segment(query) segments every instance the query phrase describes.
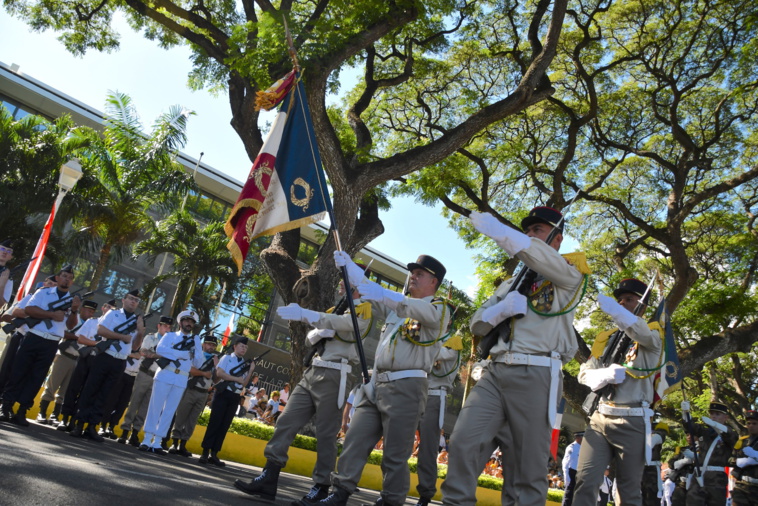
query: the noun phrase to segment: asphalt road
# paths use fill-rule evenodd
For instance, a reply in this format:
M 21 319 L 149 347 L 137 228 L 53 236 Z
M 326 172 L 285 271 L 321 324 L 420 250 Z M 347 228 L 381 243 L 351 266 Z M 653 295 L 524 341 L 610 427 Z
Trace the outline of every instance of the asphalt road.
M 197 458 L 187 458 L 171 455 L 161 456 L 140 452 L 135 448 L 108 440 L 101 444 L 78 438 L 74 438 L 51 427 L 39 425 L 32 421 L 28 429 L 0 421 L 0 505 L 102 505 L 106 506 L 211 505 L 287 505 L 303 496 L 313 484 L 309 478 L 283 473 L 280 477 L 278 494 L 274 503 L 243 494 L 235 489 L 232 484 L 238 478 L 249 480 L 260 468 L 228 462 L 225 468 L 198 465 Z M 378 497 L 378 492 L 361 490 L 350 497 L 350 505 L 373 504 Z M 415 500 L 409 499 L 406 504 L 415 504 Z

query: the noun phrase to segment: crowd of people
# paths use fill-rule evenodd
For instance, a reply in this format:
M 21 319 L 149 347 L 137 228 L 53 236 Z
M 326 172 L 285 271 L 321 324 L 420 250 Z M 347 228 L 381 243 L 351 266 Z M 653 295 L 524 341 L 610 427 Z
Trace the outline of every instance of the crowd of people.
M 52 384 L 40 407 L 43 419 L 51 402 L 57 403 L 51 417 L 61 417 L 60 429 L 97 441 L 112 431 L 123 405 L 126 409 L 120 441 L 139 445 L 139 449 L 160 454 L 175 412 L 172 450 L 183 455 L 197 417 L 195 401 L 182 412 L 190 394 L 206 399 L 212 384 L 216 384 L 200 462 L 224 466 L 218 455 L 233 416 L 250 410 L 276 428 L 264 451 L 266 462 L 261 474 L 233 482 L 244 493 L 274 501 L 292 440 L 313 419 L 318 447 L 312 487 L 296 504 L 346 505 L 356 489 L 371 451 L 382 441 L 382 487 L 376 505 L 404 505 L 410 486 L 408 459 L 416 451 L 418 462 L 417 506 L 427 506 L 437 492 L 437 467 L 446 402 L 460 363 L 461 338 L 451 330 L 452 303 L 436 295 L 447 272 L 442 262 L 427 254 L 408 264 L 409 278 L 403 294 L 368 280 L 368 269 L 358 265 L 343 251 L 334 251 L 334 260 L 354 288 L 330 311 L 317 312 L 293 303 L 276 309 L 281 318 L 313 327 L 306 337 L 311 349 L 302 379 L 290 393 L 288 386 L 267 398 L 251 393 L 251 404 L 241 408 L 241 399 L 253 377 L 254 364 L 244 359 L 248 340 L 237 337 L 231 353 L 219 358 L 192 330 L 198 319 L 193 311 L 183 311 L 176 320 L 180 329 L 170 333 L 170 320 L 149 340 L 141 317 L 135 312 L 140 301 L 137 290 L 127 293 L 118 309 L 113 301 L 104 306 L 99 320 L 86 314 L 97 309 L 67 292 L 75 275 L 69 265 L 55 276 L 54 284 L 16 303 L 11 316 L 27 320 L 8 342 L 18 342 L 1 395 L 0 420 L 27 426 L 26 413 L 49 371 L 60 345 L 73 340 L 79 355 L 67 389 Z M 745 413 L 749 434 L 741 439 L 727 422 L 731 414 L 724 403 L 711 402 L 709 416 L 693 421 L 688 402 L 681 405 L 692 447 L 674 458 L 665 484 L 661 482 L 661 449 L 668 428 L 653 424 L 654 373 L 664 363 L 663 329 L 644 319 L 651 295 L 648 285 L 635 278 L 621 280 L 611 296 L 597 295 L 598 307 L 618 328 L 598 335 L 589 358 L 580 368 L 578 381 L 593 392 L 587 403 L 589 426 L 567 449 L 562 472 L 548 468 L 552 432 L 562 391 L 562 366 L 575 357 L 578 348 L 573 323 L 575 309 L 585 295 L 590 271 L 582 253 L 559 255 L 565 223 L 559 210 L 536 206 L 521 222 L 521 230 L 506 226 L 490 214 L 471 212 L 471 225 L 525 265 L 518 275 L 502 283 L 472 316 L 469 329 L 480 339 L 478 351 L 487 366 L 463 405 L 444 453 L 449 470 L 440 490 L 445 505 L 476 505 L 477 479 L 485 468 L 504 477 L 503 504 L 544 504 L 549 486 L 565 485 L 564 506 L 596 506 L 606 493 L 625 505 L 659 504 L 670 481 L 674 486 L 669 499 L 674 506 L 725 506 L 727 491 L 726 465 L 734 468 L 733 506 L 753 505 L 758 495 L 758 412 Z M 357 358 L 356 341 L 365 338 L 374 318 L 384 321 L 371 374 L 348 396 L 346 378 Z M 610 365 L 604 350 L 625 343 Z M 137 386 L 143 373 L 152 379 L 152 392 Z M 130 402 L 122 402 L 130 388 L 112 389 L 120 380 L 132 385 Z M 344 430 L 343 452 L 337 460 L 337 436 Z M 609 465 L 613 472 L 614 492 L 609 491 Z M 8 278 L 0 271 L 0 289 Z

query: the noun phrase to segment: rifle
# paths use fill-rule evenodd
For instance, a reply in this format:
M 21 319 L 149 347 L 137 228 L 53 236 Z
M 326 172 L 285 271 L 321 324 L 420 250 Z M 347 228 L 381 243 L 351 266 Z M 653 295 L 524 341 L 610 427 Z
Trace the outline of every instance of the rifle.
M 96 338 L 99 342 L 94 346 L 98 350 L 98 354 L 106 351 L 113 346 L 117 352 L 121 352 L 122 344 L 118 339 L 103 339 L 102 336 L 97 335 Z M 137 329 L 137 322 L 140 315 L 135 314 L 134 314 L 125 321 L 118 325 L 112 330 L 117 333 L 124 334 L 129 334 Z M 149 313 L 143 316 L 143 321 L 144 321 L 151 317 L 153 313 Z
M 304 357 L 304 367 L 309 368 L 316 354 L 323 357 L 325 350 L 325 342 L 326 338 L 323 338 L 310 348 Z M 352 297 L 353 292 L 358 288 L 352 287 L 349 294 L 346 292 L 339 301 L 331 314 L 342 315 L 348 310 L 349 306 L 348 296 Z M 364 270 L 364 276 L 368 271 L 373 261 L 373 257 Z M 405 294 L 409 278 L 409 274 L 406 279 L 406 285 L 403 290 L 404 295 Z
M 272 350 L 267 350 L 260 355 L 237 365 L 228 372 L 231 376 L 238 376 L 247 373 L 252 364 L 254 364 L 267 354 Z M 229 380 L 223 380 L 216 384 L 216 391 L 223 391 L 228 389 L 233 391 L 236 390 L 233 385 L 237 383 Z M 242 388 L 246 388 L 245 384 Z
M 180 341 L 176 343 L 172 346 L 173 349 L 179 351 L 191 351 L 194 347 L 194 341 L 195 335 L 190 335 Z M 165 357 L 160 357 L 155 360 L 156 365 L 162 369 L 171 363 L 173 363 L 177 369 L 180 365 L 179 360 L 172 360 Z
M 214 353 L 197 369 L 202 372 L 206 372 L 212 370 L 215 360 L 218 356 L 218 353 Z M 191 376 L 188 381 L 188 387 L 194 387 L 198 385 L 201 380 L 206 378 L 199 376 Z
M 492 329 L 482 338 L 477 346 L 477 352 L 480 360 L 485 360 L 489 357 L 491 349 L 497 344 L 501 338 L 506 344 L 510 339 L 511 328 L 513 323 L 513 318 L 520 319 L 526 315 L 516 315 L 501 322 Z M 526 297 L 529 295 L 529 291 L 535 280 L 538 273 L 520 262 L 517 267 L 518 271 L 513 280 L 506 294 L 516 291 Z M 545 241 L 549 245 L 558 233 L 562 233 L 559 228 L 565 219 L 564 215 L 553 228 Z M 580 192 L 577 193 L 564 209 L 568 208 L 578 197 Z
M 22 270 L 25 270 L 30 263 L 39 257 L 33 257 L 20 263 L 12 268 L 9 268 L 5 266 L 0 267 L 0 273 L 7 269 L 9 270 L 9 279 L 13 279 L 13 276 Z
M 47 329 L 53 328 L 50 319 L 37 318 L 29 317 L 23 318 L 15 318 L 9 323 L 2 327 L 3 331 L 9 334 L 24 325 L 27 325 L 30 329 L 41 322 L 45 323 Z M 65 297 L 49 303 L 46 309 L 48 311 L 67 311 L 71 306 L 76 295 L 85 288 L 81 288 L 73 292 L 69 292 Z M 86 292 L 82 298 L 86 298 L 92 296 L 95 292 Z
M 623 364 L 626 355 L 633 341 L 625 332 L 618 330 L 610 337 L 600 361 L 603 368 L 608 367 L 613 364 Z M 582 406 L 590 418 L 594 414 L 602 397 L 605 396 L 611 401 L 615 394 L 616 385 L 612 384 L 608 384 L 596 392 L 590 392 L 585 399 Z M 657 270 L 653 278 L 647 286 L 646 290 L 633 312 L 635 316 L 639 315 L 645 305 L 645 301 L 651 290 L 654 282 L 658 275 Z
M 694 428 L 691 415 L 688 409 L 686 410 L 682 409 L 682 413 L 684 422 L 683 427 L 686 434 L 690 436 L 689 447 L 693 454 L 693 476 L 699 484 L 699 492 L 704 497 L 706 506 L 708 503 L 707 498 L 708 493 L 703 484 L 703 479 L 702 466 L 699 460 L 698 450 L 696 442 L 696 437 L 694 432 Z M 684 388 L 682 388 L 683 402 L 687 402 L 684 399 Z

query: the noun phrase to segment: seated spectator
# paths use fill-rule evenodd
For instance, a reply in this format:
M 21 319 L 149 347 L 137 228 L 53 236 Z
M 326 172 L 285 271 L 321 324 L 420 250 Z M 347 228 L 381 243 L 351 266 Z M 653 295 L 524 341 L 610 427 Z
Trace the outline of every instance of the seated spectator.
M 273 391 L 270 400 L 268 401 L 266 410 L 263 416 L 265 422 L 273 425 L 278 417 L 280 413 L 279 409 L 280 403 L 279 401 L 280 397 L 280 391 Z
M 440 452 L 437 460 L 438 464 L 443 464 L 447 465 L 448 461 L 448 454 L 447 450 L 443 448 Z

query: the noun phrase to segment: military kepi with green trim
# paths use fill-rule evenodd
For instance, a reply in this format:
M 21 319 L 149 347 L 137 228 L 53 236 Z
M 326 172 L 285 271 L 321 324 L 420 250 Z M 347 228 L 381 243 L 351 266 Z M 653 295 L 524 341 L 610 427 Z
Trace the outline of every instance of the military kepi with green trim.
M 521 222 L 521 227 L 525 232 L 528 227 L 537 223 L 543 223 L 555 227 L 563 233 L 565 221 L 561 219 L 564 217 L 561 212 L 551 207 L 539 206 L 533 208 L 525 218 Z
M 438 281 L 441 284 L 446 273 L 446 269 L 443 264 L 433 257 L 428 255 L 420 255 L 416 261 L 411 263 L 407 264 L 407 268 L 410 272 L 415 269 L 422 269 L 433 275 Z

